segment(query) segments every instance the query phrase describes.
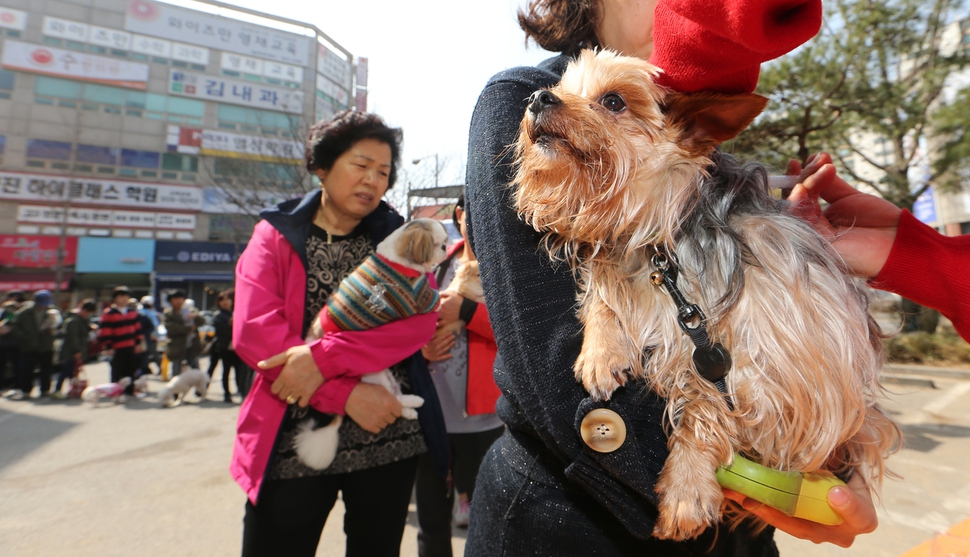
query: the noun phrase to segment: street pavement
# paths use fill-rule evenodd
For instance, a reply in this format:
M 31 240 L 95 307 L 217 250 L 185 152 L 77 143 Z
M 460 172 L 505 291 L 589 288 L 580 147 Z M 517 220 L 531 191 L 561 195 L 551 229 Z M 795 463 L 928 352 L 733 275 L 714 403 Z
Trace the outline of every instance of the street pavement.
M 234 556 L 240 553 L 244 496 L 227 473 L 239 404 L 223 404 L 219 370 L 206 401 L 198 404 L 192 394 L 180 408 L 160 408 L 155 395 L 125 404 L 103 403 L 97 408 L 75 401 L 12 401 L 0 398 L 0 555 L 7 557 Z M 861 537 L 849 550 L 797 540 L 780 533 L 777 537 L 782 555 L 812 557 L 845 556 L 888 557 L 897 555 L 970 516 L 970 478 L 966 477 L 970 458 L 970 373 L 951 373 L 945 376 L 927 375 L 924 369 L 909 369 L 885 384 L 889 394 L 885 404 L 902 426 L 908 445 L 890 460 L 889 467 L 903 478 L 886 480 L 879 510 L 880 525 L 875 533 Z M 343 556 L 342 508 L 338 503 L 324 531 L 317 557 Z M 401 556 L 416 556 L 416 521 L 413 505 L 402 544 Z M 91 383 L 107 382 L 108 368 L 102 363 L 87 367 Z M 456 529 L 453 543 L 456 557 L 463 554 L 465 531 Z M 157 379 L 149 385 L 153 394 L 162 388 Z

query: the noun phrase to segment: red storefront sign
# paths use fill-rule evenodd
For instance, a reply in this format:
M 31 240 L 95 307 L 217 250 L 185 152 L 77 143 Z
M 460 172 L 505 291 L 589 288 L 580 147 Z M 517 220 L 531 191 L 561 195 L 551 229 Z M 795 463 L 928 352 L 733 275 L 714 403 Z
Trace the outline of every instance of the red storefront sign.
M 57 290 L 56 277 L 54 273 L 34 273 L 32 274 L 17 275 L 11 274 L 0 274 L 0 291 L 6 292 L 13 290 L 21 290 L 27 292 L 31 292 L 42 289 L 52 290 Z M 61 282 L 60 290 L 68 290 L 70 287 L 70 281 L 73 275 L 70 273 L 64 273 Z
M 57 236 L 17 235 L 0 235 L 0 266 L 5 267 L 28 268 L 55 268 L 58 264 L 58 248 L 60 244 L 61 238 Z M 67 266 L 76 265 L 77 255 L 78 237 L 64 237 L 64 255 L 62 264 Z

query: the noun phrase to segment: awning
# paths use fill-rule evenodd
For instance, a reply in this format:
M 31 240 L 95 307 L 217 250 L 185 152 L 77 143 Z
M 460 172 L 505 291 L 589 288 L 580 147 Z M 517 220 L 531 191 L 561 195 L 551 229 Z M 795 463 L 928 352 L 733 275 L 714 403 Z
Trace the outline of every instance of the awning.
M 139 273 L 78 273 L 75 283 L 81 288 L 88 289 L 107 289 L 122 285 L 130 287 L 151 287 L 150 275 Z
M 206 281 L 215 282 L 233 282 L 235 278 L 234 273 L 180 273 L 176 272 L 168 273 L 155 272 L 155 278 L 156 282 L 202 282 Z
M 29 291 L 34 291 L 43 289 L 52 290 L 52 291 L 57 289 L 55 273 L 52 272 L 48 273 L 34 273 L 16 274 L 6 273 L 0 274 L 0 291 L 20 290 Z M 63 273 L 60 290 L 64 291 L 70 288 L 72 273 Z

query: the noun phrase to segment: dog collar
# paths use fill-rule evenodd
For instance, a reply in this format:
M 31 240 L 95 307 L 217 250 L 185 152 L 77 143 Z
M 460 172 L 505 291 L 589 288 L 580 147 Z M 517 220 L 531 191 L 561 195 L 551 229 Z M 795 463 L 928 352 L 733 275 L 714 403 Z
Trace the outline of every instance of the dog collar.
M 698 306 L 687 301 L 676 285 L 678 271 L 672 257 L 668 256 L 666 249 L 654 245 L 655 252 L 650 261 L 657 269 L 650 274 L 651 283 L 666 290 L 677 306 L 678 323 L 682 329 L 691 339 L 695 346 L 692 358 L 695 368 L 700 375 L 715 385 L 722 393 L 726 392 L 726 382 L 724 378 L 732 364 L 730 353 L 722 344 L 711 341 L 706 329 L 706 317 Z

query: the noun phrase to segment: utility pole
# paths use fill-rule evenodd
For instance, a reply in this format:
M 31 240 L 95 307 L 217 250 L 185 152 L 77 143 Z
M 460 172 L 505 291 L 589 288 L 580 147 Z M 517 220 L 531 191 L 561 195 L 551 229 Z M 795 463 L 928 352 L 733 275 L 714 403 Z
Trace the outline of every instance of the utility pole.
M 69 215 L 71 208 L 71 195 L 70 182 L 77 170 L 77 155 L 83 118 L 81 105 L 83 101 L 80 97 L 75 104 L 75 128 L 74 139 L 71 151 L 71 174 L 67 183 L 66 189 L 63 193 L 64 199 L 62 211 L 59 242 L 57 250 L 57 260 L 55 272 L 55 285 L 54 300 L 57 305 L 62 290 L 61 286 L 64 274 L 64 262 L 66 255 L 66 244 Z

